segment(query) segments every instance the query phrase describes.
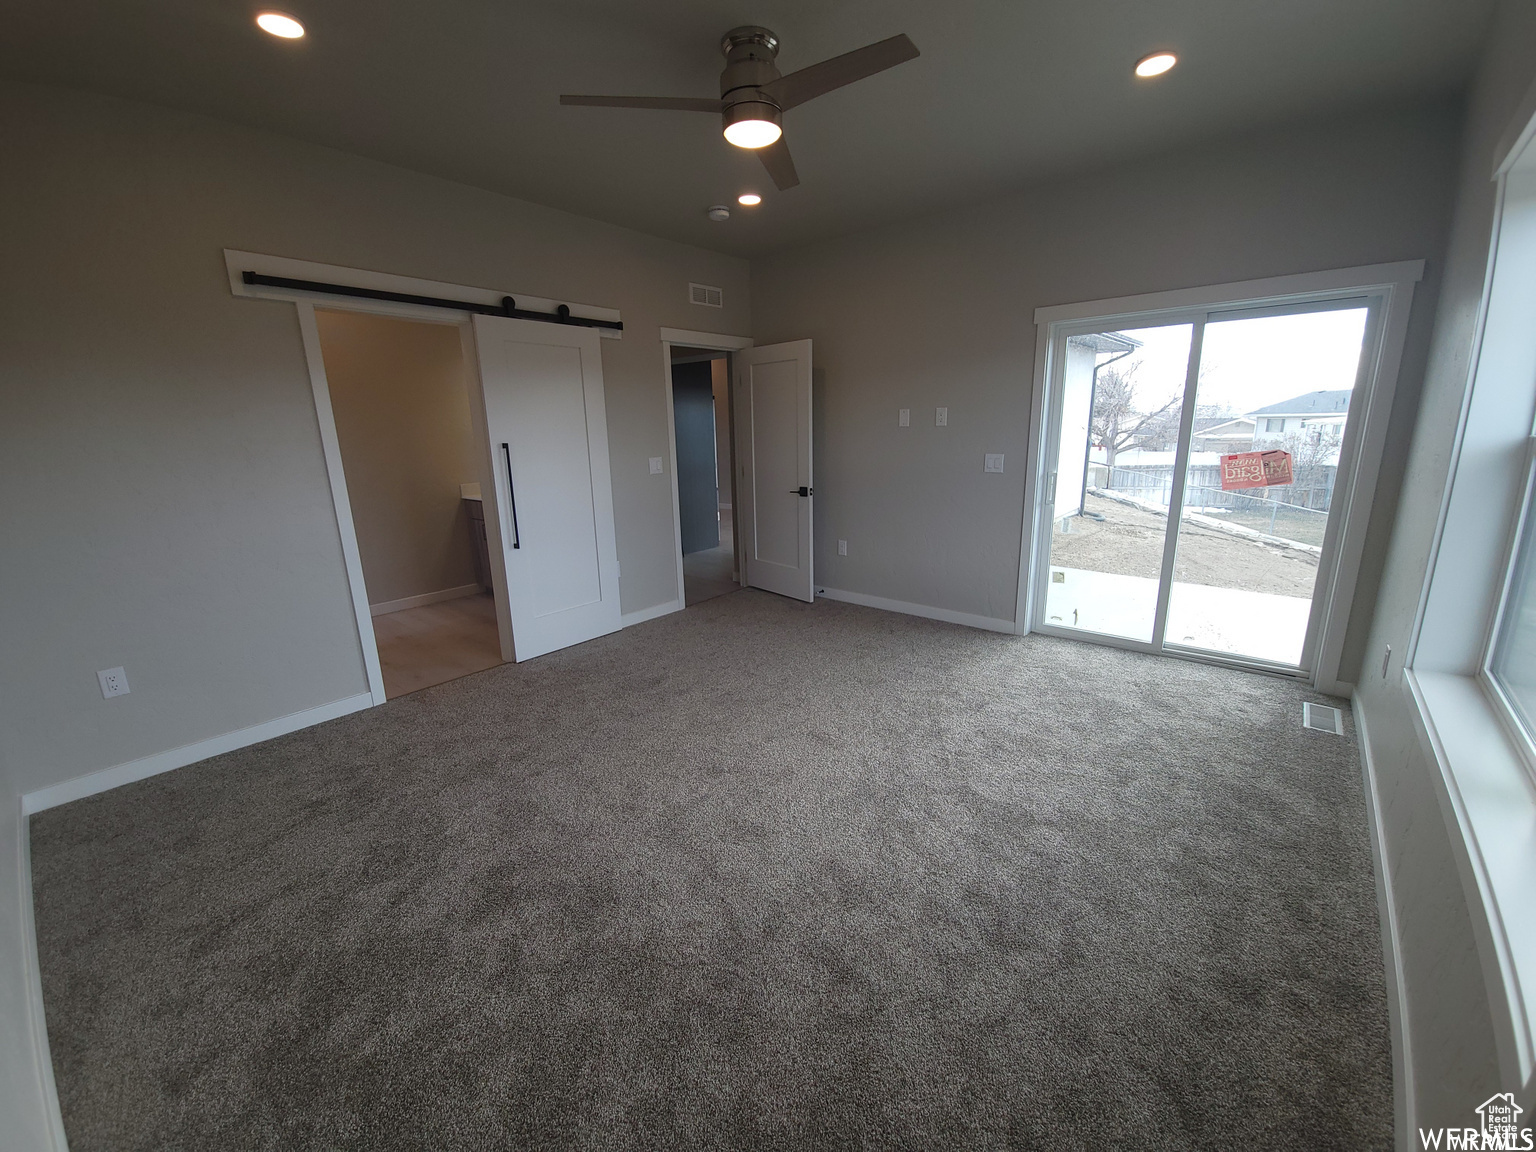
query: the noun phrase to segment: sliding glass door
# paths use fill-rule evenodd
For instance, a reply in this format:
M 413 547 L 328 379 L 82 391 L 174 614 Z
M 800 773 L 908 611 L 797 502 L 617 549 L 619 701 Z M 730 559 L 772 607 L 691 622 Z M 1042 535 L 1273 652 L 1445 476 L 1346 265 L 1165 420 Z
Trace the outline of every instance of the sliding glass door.
M 1051 625 L 1145 643 L 1154 641 L 1168 535 L 1167 516 L 1188 378 L 1194 324 L 1183 323 L 1087 332 L 1067 337 L 1062 346 L 1054 491 L 1050 493 L 1051 529 L 1044 620 Z
M 1317 629 L 1317 586 L 1332 539 L 1329 516 L 1351 449 L 1353 398 L 1374 333 L 1375 297 L 1120 318 L 1117 324 L 1084 324 L 1056 333 L 1051 351 L 1034 627 L 1154 651 L 1175 650 L 1287 670 L 1308 671 Z

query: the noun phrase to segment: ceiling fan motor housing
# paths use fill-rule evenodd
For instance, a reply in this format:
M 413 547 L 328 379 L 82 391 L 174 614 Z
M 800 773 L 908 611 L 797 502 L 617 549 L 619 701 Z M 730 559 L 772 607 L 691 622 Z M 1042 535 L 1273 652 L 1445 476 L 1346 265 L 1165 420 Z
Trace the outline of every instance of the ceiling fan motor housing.
M 777 188 L 784 192 L 800 183 L 791 155 L 782 138 L 782 112 L 919 56 L 917 48 L 905 34 L 896 35 L 783 76 L 775 63 L 780 43 L 776 35 L 762 26 L 740 26 L 725 34 L 720 44 L 727 61 L 721 75 L 719 100 L 688 97 L 649 97 L 561 95 L 561 104 L 722 114 L 724 138 L 734 146 L 756 152 Z
M 761 91 L 761 87 L 779 78 L 780 73 L 774 62 L 778 51 L 778 38 L 769 30 L 759 26 L 743 26 L 730 31 L 722 38 L 721 47 L 728 62 L 721 75 L 720 87 L 725 127 L 747 120 L 761 120 L 779 124 L 781 112 L 778 104 Z

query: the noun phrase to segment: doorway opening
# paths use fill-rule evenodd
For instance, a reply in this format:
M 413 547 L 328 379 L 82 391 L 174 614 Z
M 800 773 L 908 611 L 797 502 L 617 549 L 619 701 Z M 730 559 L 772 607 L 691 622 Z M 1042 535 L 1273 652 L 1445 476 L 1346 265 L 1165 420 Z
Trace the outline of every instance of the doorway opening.
M 1379 295 L 1340 296 L 1266 306 L 1189 309 L 1061 326 L 1054 334 L 1045 454 L 1044 522 L 1037 562 L 1036 628 L 1126 646 L 1308 675 L 1314 672 L 1324 605 L 1339 541 L 1338 511 L 1351 485 L 1366 394 L 1379 357 L 1383 300 Z
M 503 663 L 480 489 L 481 466 L 460 325 L 408 320 L 362 312 L 316 308 L 315 317 L 386 698 L 393 698 Z
M 671 401 L 675 436 L 679 529 L 685 607 L 741 589 L 735 526 L 736 513 L 730 353 L 723 350 L 674 345 L 670 347 Z
M 744 337 L 662 328 L 661 335 L 665 396 L 670 409 L 669 438 L 673 467 L 678 599 L 673 606 L 684 607 L 745 586 L 813 603 L 815 599 L 812 428 L 812 342 L 807 339 L 762 346 Z M 705 398 L 702 368 L 690 368 L 695 362 L 709 366 L 709 402 Z M 663 459 L 651 459 L 652 474 L 663 470 Z M 684 517 L 690 517 L 689 544 L 684 543 Z M 713 437 L 701 429 L 712 420 Z M 690 510 L 684 510 L 685 490 L 689 491 Z

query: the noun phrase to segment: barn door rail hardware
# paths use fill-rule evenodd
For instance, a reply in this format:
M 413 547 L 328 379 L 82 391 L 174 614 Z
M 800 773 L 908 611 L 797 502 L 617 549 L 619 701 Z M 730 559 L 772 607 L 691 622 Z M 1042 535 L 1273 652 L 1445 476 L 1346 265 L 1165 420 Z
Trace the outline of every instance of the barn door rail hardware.
M 435 307 L 479 314 L 619 331 L 623 331 L 623 322 L 572 316 L 568 305 L 560 304 L 554 312 L 540 312 L 517 308 L 514 297 L 506 296 L 497 304 L 471 302 L 268 275 L 247 270 L 242 273 L 242 280 L 246 285 L 298 290 L 348 297 Z

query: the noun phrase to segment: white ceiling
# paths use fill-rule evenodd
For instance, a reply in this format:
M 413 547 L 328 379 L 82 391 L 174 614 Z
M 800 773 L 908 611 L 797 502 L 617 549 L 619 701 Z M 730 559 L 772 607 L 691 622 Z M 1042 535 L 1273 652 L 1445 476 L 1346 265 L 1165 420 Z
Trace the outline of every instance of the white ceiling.
M 1335 109 L 1412 100 L 1456 91 L 1466 82 L 1488 21 L 1492 0 L 887 0 L 538 0 L 273 0 L 308 25 L 304 41 L 280 42 L 254 29 L 258 0 L 11 0 L 0 33 L 0 72 L 15 77 L 91 88 L 220 116 L 716 250 L 751 255 L 1002 192 L 1065 171 Z M 765 24 L 779 35 L 784 73 L 903 31 L 916 41 L 922 57 L 786 113 L 786 135 L 803 180 L 800 188 L 777 193 L 755 159 L 723 142 L 717 118 L 701 114 L 560 107 L 559 93 L 717 96 L 720 34 L 743 22 Z M 1166 46 L 1181 54 L 1181 66 L 1157 81 L 1136 81 L 1131 66 L 1145 52 Z M 716 225 L 704 211 L 748 188 L 764 193 L 764 205 Z

